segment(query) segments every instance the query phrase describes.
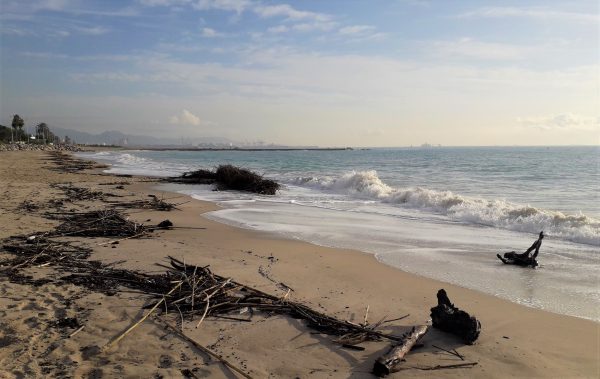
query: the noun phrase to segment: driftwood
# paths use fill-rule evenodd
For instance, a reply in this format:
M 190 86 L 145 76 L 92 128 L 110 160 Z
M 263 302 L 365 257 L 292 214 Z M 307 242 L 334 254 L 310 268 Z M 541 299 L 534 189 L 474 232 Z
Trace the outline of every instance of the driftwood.
M 399 371 L 399 365 L 404 361 L 404 357 L 423 336 L 429 331 L 429 325 L 420 325 L 413 328 L 403 336 L 404 338 L 402 342 L 394 346 L 384 355 L 377 359 L 373 367 L 373 374 L 382 377 L 386 376 L 393 372 Z
M 160 199 L 155 195 L 148 195 L 149 199 L 142 199 L 127 201 L 110 201 L 106 202 L 117 208 L 148 209 L 160 211 L 170 211 L 174 209 L 178 209 L 177 206 L 187 202 L 178 203 L 178 204 L 168 202 L 164 199 Z
M 250 192 L 266 195 L 274 195 L 280 187 L 278 183 L 269 179 L 265 179 L 260 175 L 246 169 L 230 165 L 220 165 L 215 172 L 201 169 L 191 172 L 186 172 L 182 176 L 166 179 L 170 182 L 192 184 L 215 184 L 217 190 L 234 190 Z
M 50 156 L 49 160 L 56 164 L 57 168 L 50 168 L 53 170 L 61 172 L 76 173 L 83 170 L 98 168 L 107 168 L 108 166 L 103 164 L 99 164 L 95 162 L 79 159 L 73 158 L 70 154 L 64 153 L 60 151 L 49 151 Z
M 505 264 L 511 264 L 520 266 L 525 267 L 529 267 L 534 268 L 538 266 L 538 263 L 536 259 L 539 253 L 539 250 L 541 246 L 544 235 L 543 230 L 539 235 L 538 239 L 523 253 L 520 254 L 513 251 L 505 253 L 503 257 L 499 254 L 496 256 Z M 534 249 L 535 251 L 531 256 L 529 255 Z
M 444 289 L 440 289 L 437 294 L 438 301 L 438 305 L 431 309 L 431 316 L 433 327 L 440 330 L 454 334 L 462 338 L 465 343 L 469 344 L 473 344 L 480 334 L 481 325 L 479 321 L 474 317 L 454 306 L 450 301 Z
M 76 200 L 84 201 L 87 200 L 104 200 L 106 195 L 113 196 L 112 194 L 105 194 L 104 192 L 92 190 L 87 188 L 74 186 L 72 183 L 64 183 L 60 184 L 51 184 L 50 187 L 63 191 L 66 196 L 68 201 L 72 202 Z
M 118 211 L 111 209 L 102 210 L 79 213 L 74 213 L 56 214 L 55 217 L 63 221 L 54 231 L 48 234 L 52 236 L 72 236 L 95 237 L 126 237 L 141 236 L 147 231 L 144 225 L 136 223 L 128 219 Z

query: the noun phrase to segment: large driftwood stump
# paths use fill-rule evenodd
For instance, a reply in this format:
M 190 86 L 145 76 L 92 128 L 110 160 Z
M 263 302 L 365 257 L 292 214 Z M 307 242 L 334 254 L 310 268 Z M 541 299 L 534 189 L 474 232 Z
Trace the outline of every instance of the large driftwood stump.
M 426 334 L 429 329 L 429 325 L 423 325 L 419 326 L 413 327 L 411 331 L 405 334 L 404 340 L 399 344 L 394 346 L 384 355 L 378 358 L 373 367 L 373 374 L 382 377 L 399 370 L 400 363 L 404 361 L 404 357 L 419 340 Z
M 438 301 L 438 305 L 431 309 L 431 317 L 433 327 L 456 335 L 460 337 L 468 344 L 472 344 L 478 337 L 480 333 L 481 325 L 479 321 L 474 317 L 454 306 L 450 301 L 444 289 L 440 289 L 437 294 Z

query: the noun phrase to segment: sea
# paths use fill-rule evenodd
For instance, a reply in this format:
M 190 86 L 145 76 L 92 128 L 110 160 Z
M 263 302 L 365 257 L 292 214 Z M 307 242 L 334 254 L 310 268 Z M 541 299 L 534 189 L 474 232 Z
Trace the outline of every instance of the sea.
M 437 147 L 330 150 L 256 151 L 231 150 L 219 151 L 109 151 L 78 153 L 81 157 L 109 164 L 108 173 L 167 177 L 198 169 L 213 169 L 222 164 L 230 164 L 249 169 L 280 183 L 282 187 L 274 196 L 228 191 L 216 191 L 209 185 L 158 184 L 158 189 L 173 191 L 219 204 L 221 209 L 201 216 L 242 228 L 254 229 L 330 247 L 350 248 L 374 255 L 381 262 L 402 270 L 482 292 L 528 306 L 600 322 L 600 146 L 584 147 Z M 510 251 L 523 252 L 536 240 L 541 230 L 546 234 L 538 257 L 539 267 L 535 269 L 504 265 L 495 255 Z

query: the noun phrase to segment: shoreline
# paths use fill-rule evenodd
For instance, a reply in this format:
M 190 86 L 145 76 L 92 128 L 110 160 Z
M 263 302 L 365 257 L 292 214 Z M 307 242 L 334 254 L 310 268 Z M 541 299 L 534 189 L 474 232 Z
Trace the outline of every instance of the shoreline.
M 436 289 L 445 288 L 454 304 L 474 315 L 482 322 L 482 334 L 474 346 L 466 346 L 452 336 L 433 330 L 423 339 L 426 346 L 407 356 L 407 366 L 447 364 L 450 358 L 430 346 L 450 346 L 479 365 L 471 369 L 435 371 L 435 377 L 467 377 L 543 376 L 594 377 L 599 373 L 598 350 L 600 323 L 527 307 L 461 287 L 410 274 L 378 261 L 374 255 L 358 251 L 319 246 L 296 240 L 289 240 L 271 233 L 232 227 L 200 215 L 219 208 L 216 204 L 190 198 L 191 201 L 180 206 L 182 210 L 172 212 L 140 211 L 131 213 L 132 218 L 141 221 L 169 218 L 176 225 L 205 229 L 159 231 L 152 239 L 125 240 L 115 247 L 96 247 L 91 258 L 113 263 L 126 258 L 127 261 L 118 265 L 130 269 L 157 271 L 154 265 L 174 252 L 192 264 L 209 265 L 217 273 L 267 291 L 282 294 L 267 277 L 293 287 L 293 298 L 318 307 L 326 313 L 343 319 L 361 320 L 367 304 L 370 309 L 369 319 L 374 321 L 384 316 L 392 319 L 408 313 L 411 316 L 389 327 L 396 330 L 423 323 L 429 316 L 429 308 L 436 304 Z M 387 342 L 365 343 L 365 352 L 344 351 L 331 342 L 331 337 L 310 335 L 310 329 L 283 317 L 258 318 L 257 322 L 230 325 L 231 322 L 215 320 L 203 325 L 201 332 L 186 324 L 184 329 L 205 344 L 216 344 L 223 353 L 232 354 L 244 362 L 255 377 L 374 377 L 367 373 L 375 358 L 389 348 Z M 146 359 L 167 351 L 158 339 L 160 328 L 149 320 L 135 332 L 136 337 L 125 339 L 114 354 L 75 359 L 81 363 L 72 373 L 90 372 L 90 370 L 102 370 L 99 358 L 110 360 L 105 373 L 114 376 L 120 362 L 136 366 L 121 373 L 152 373 L 156 371 L 177 377 L 173 367 L 157 368 L 156 360 Z M 96 189 L 134 194 L 137 199 L 147 194 L 165 196 L 165 192 L 152 189 L 154 182 L 141 182 L 143 177 L 124 178 L 108 174 L 59 174 L 54 172 L 36 176 L 34 172 L 48 169 L 34 165 L 43 159 L 41 152 L 20 166 L 30 166 L 31 176 L 14 172 L 11 180 L 22 182 L 25 188 L 29 179 L 32 191 L 36 184 L 76 179 Z M 100 300 L 112 304 L 106 309 L 93 311 L 87 321 L 102 327 L 88 326 L 72 340 L 67 341 L 75 346 L 99 341 L 118 333 L 115 331 L 129 324 L 140 311 L 131 305 L 141 302 L 121 296 Z M 22 216 L 21 219 L 8 215 L 1 216 L 2 225 L 13 234 L 53 223 Z M 409 369 L 389 377 L 430 377 L 431 372 Z M 197 365 L 212 376 L 223 377 L 223 369 L 217 364 Z M 104 187 L 98 184 L 112 180 L 125 180 L 132 183 L 119 192 L 113 186 Z M 189 351 L 180 340 L 175 349 L 178 351 L 167 354 L 172 362 L 182 350 L 188 357 L 198 353 Z M 75 354 L 67 344 L 52 351 L 55 357 Z M 2 280 L 3 301 L 6 302 L 6 293 L 19 292 Z M 18 320 L 8 322 L 12 328 L 28 333 Z M 22 199 L 18 196 L 2 203 L 4 210 Z M 0 363 L 7 364 L 9 357 L 0 352 Z M 145 340 L 147 347 L 135 343 L 136 337 Z M 1 171 L 3 181 L 13 168 Z M 136 361 L 127 354 L 134 352 L 140 356 Z M 25 217 L 30 223 L 23 225 L 19 221 Z M 87 294 L 96 300 L 99 294 Z M 1 187 L 7 194 L 10 188 Z M 39 185 L 36 191 L 45 192 Z

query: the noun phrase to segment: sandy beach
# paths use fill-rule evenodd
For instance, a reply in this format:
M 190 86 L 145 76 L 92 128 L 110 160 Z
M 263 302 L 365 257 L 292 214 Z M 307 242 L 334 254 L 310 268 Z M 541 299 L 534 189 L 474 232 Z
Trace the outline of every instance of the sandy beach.
M 428 320 L 430 308 L 436 305 L 436 292 L 443 287 L 455 305 L 477 317 L 482 325 L 481 335 L 474 345 L 465 345 L 456 337 L 433 329 L 422 339 L 423 346 L 406 355 L 405 369 L 389 377 L 481 378 L 532 377 L 567 378 L 596 378 L 600 376 L 600 323 L 529 308 L 471 290 L 406 273 L 380 263 L 371 255 L 357 251 L 328 248 L 217 223 L 201 215 L 217 208 L 215 204 L 155 190 L 156 182 L 140 177 L 117 177 L 103 173 L 101 168 L 69 173 L 62 171 L 49 161 L 47 151 L 0 152 L 0 238 L 51 230 L 58 222 L 43 217 L 44 205 L 53 199 L 63 199 L 66 209 L 88 210 L 105 208 L 107 204 L 97 200 L 68 202 L 62 192 L 50 184 L 70 182 L 78 186 L 121 196 L 109 198 L 114 201 L 148 198 L 149 194 L 171 199 L 181 209 L 168 212 L 131 210 L 130 217 L 140 223 L 155 224 L 167 218 L 182 229 L 156 231 L 148 238 L 125 240 L 116 245 L 102 244 L 110 239 L 85 238 L 85 243 L 94 249 L 91 258 L 129 269 L 162 272 L 156 263 L 164 263 L 168 254 L 193 265 L 209 266 L 216 273 L 277 296 L 286 295 L 274 282 L 282 282 L 294 290 L 288 296 L 324 313 L 355 322 L 362 322 L 368 305 L 370 322 L 410 315 L 400 321 L 388 323 L 382 330 L 400 334 Z M 235 378 L 236 374 L 171 332 L 152 316 L 110 349 L 102 347 L 142 317 L 147 311 L 142 308 L 149 300 L 140 293 L 121 292 L 109 297 L 71 284 L 66 285 L 51 281 L 37 286 L 13 283 L 5 274 L 0 279 L 0 378 L 64 377 L 105 378 L 163 378 L 192 377 Z M 315 333 L 300 321 L 287 317 L 255 313 L 250 323 L 208 317 L 198 329 L 194 321 L 184 320 L 182 332 L 238 366 L 254 378 L 370 378 L 374 361 L 389 349 L 389 341 L 363 342 L 364 351 L 348 350 L 333 342 L 333 337 Z M 60 277 L 51 266 L 26 268 L 25 273 L 35 279 Z M 437 366 L 463 363 L 478 362 L 473 368 L 423 370 Z M 83 329 L 60 326 L 55 322 L 66 317 L 76 318 Z M 460 352 L 465 361 L 432 346 Z M 163 313 L 159 317 L 177 321 L 178 315 Z M 22 209 L 25 201 L 38 205 L 30 210 Z

